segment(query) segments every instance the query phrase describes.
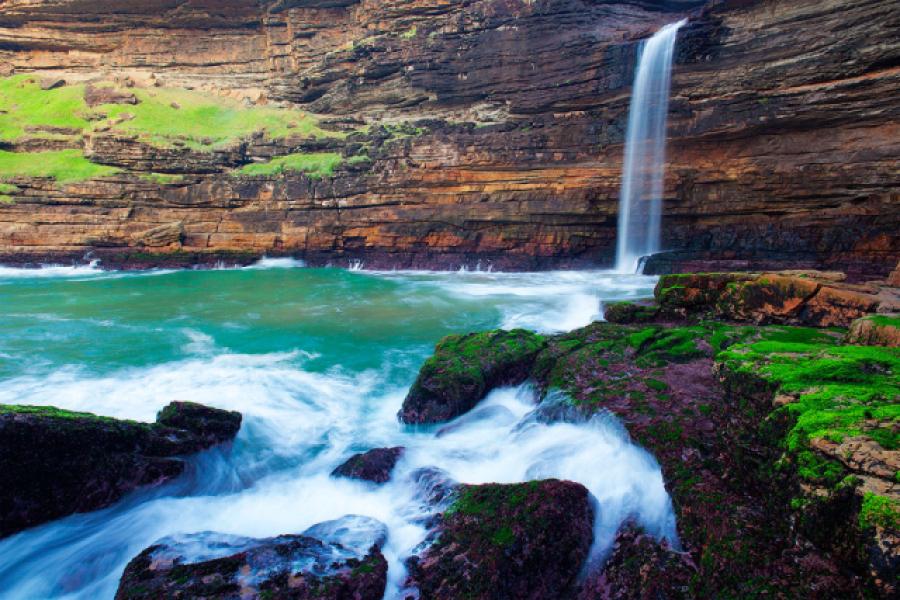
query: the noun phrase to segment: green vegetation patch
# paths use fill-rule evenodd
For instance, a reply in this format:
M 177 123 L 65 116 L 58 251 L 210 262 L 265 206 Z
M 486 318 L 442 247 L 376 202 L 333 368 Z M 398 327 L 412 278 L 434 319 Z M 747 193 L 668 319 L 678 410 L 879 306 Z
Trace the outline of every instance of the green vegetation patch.
M 54 179 L 61 183 L 67 183 L 76 182 L 111 175 L 121 171 L 117 168 L 93 163 L 85 158 L 79 150 L 61 150 L 36 153 L 16 153 L 0 151 L 0 180 L 21 177 L 45 177 Z
M 34 415 L 42 417 L 62 419 L 85 420 L 92 420 L 110 422 L 117 422 L 115 418 L 100 416 L 90 413 L 71 411 L 51 406 L 9 405 L 0 404 L 0 414 L 11 414 Z
M 265 131 L 270 138 L 282 138 L 292 136 L 321 137 L 345 137 L 342 133 L 325 131 L 319 127 L 318 120 L 310 114 L 292 109 L 247 106 L 238 100 L 200 91 L 162 88 L 131 88 L 139 102 L 135 105 L 105 105 L 98 108 L 112 119 L 125 119 L 114 126 L 115 130 L 136 134 L 149 143 L 166 146 L 177 139 L 198 150 L 226 146 L 259 131 Z
M 859 524 L 862 529 L 868 529 L 876 526 L 895 529 L 900 529 L 900 503 L 891 498 L 867 492 L 864 496 L 859 515 Z
M 339 153 L 297 153 L 275 158 L 268 162 L 251 164 L 236 170 L 235 173 L 242 175 L 261 176 L 276 175 L 291 172 L 297 172 L 304 173 L 313 178 L 319 178 L 332 175 L 336 167 L 341 164 L 343 159 Z
M 896 424 L 900 418 L 900 349 L 860 346 L 839 346 L 832 339 L 820 338 L 814 342 L 807 337 L 806 343 L 788 337 L 788 341 L 764 340 L 749 344 L 735 346 L 717 356 L 727 369 L 736 373 L 755 374 L 774 384 L 779 392 L 797 396 L 797 401 L 777 409 L 789 414 L 796 421 L 786 439 L 787 449 L 795 451 L 806 447 L 810 439 L 824 438 L 838 443 L 848 436 L 867 435 L 888 449 L 898 448 L 897 434 L 891 429 L 869 427 L 870 422 L 891 422 Z
M 36 77 L 27 75 L 17 75 L 0 79 L 0 140 L 14 141 L 26 135 L 28 128 L 38 128 L 45 127 L 83 130 L 89 126 L 87 106 L 84 101 L 84 85 L 65 86 L 51 90 L 42 90 Z M 51 135 L 35 132 L 35 137 L 52 137 Z

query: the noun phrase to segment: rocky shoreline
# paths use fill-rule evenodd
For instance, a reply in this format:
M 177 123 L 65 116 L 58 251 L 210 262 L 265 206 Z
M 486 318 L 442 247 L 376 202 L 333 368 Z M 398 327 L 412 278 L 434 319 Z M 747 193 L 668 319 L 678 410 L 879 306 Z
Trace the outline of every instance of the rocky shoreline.
M 653 301 L 607 305 L 606 320 L 563 334 L 543 335 L 523 330 L 480 332 L 444 338 L 423 366 L 399 413 L 400 421 L 415 425 L 446 422 L 473 409 L 492 389 L 531 381 L 538 401 L 530 418 L 543 422 L 579 422 L 612 414 L 659 463 L 676 514 L 678 541 L 656 539 L 631 521 L 623 524 L 603 561 L 589 562 L 597 504 L 583 484 L 552 479 L 510 484 L 461 485 L 436 468 L 417 469 L 410 475 L 428 535 L 406 561 L 405 598 L 641 598 L 776 597 L 847 598 L 894 597 L 900 570 L 900 312 L 900 290 L 884 281 L 848 285 L 839 273 L 791 271 L 775 273 L 727 273 L 671 275 L 660 278 Z M 0 412 L 0 437 L 28 441 L 2 459 L 6 469 L 31 455 L 27 473 L 46 473 L 17 491 L 16 505 L 33 507 L 3 524 L 6 534 L 73 512 L 104 507 L 138 485 L 154 485 L 178 475 L 184 465 L 177 457 L 233 438 L 241 415 L 175 402 L 161 412 L 155 424 L 138 424 L 47 408 L 5 407 Z M 387 587 L 386 526 L 369 517 L 351 516 L 264 540 L 201 532 L 162 539 L 132 559 L 121 579 L 117 599 L 157 597 L 379 599 Z M 374 487 L 389 482 L 405 448 L 375 448 L 349 457 L 331 475 Z M 59 499 L 72 492 L 98 500 L 61 509 Z M 91 460 L 69 453 L 86 439 L 92 440 Z M 36 500 L 39 487 L 55 490 L 53 508 Z M 38 439 L 44 452 L 33 452 Z

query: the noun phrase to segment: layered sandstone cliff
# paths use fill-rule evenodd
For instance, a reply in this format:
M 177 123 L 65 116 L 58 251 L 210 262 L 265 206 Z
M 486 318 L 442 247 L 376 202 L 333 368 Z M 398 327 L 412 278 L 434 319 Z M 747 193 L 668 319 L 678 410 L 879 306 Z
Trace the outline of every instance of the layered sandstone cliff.
M 455 266 L 480 263 L 504 268 L 612 264 L 623 139 L 638 42 L 665 23 L 690 17 L 679 38 L 673 84 L 663 244 L 675 252 L 653 263 L 657 270 L 694 266 L 838 266 L 855 276 L 888 274 L 900 254 L 900 125 L 900 40 L 896 38 L 900 7 L 890 0 L 646 1 L 554 0 L 157 0 L 149 1 L 11 0 L 0 6 L 0 64 L 7 74 L 30 73 L 75 84 L 97 80 L 126 82 L 139 88 L 184 88 L 241 99 L 251 105 L 295 107 L 319 115 L 321 128 L 336 135 L 292 140 L 249 135 L 227 148 L 175 148 L 92 128 L 70 138 L 6 141 L 7 151 L 30 152 L 64 144 L 80 148 L 91 161 L 120 168 L 115 175 L 66 184 L 46 178 L 18 177 L 7 182 L 9 202 L 0 204 L 0 253 L 6 262 L 32 262 L 54 257 L 102 256 L 108 263 L 153 264 L 162 252 L 172 261 L 196 261 L 227 253 L 237 261 L 262 254 L 294 254 L 316 262 L 362 260 L 371 266 Z M 288 171 L 255 176 L 237 172 L 241 166 L 278 156 L 326 150 L 344 157 L 332 172 L 314 175 Z M 178 173 L 180 178 L 146 177 L 147 172 Z

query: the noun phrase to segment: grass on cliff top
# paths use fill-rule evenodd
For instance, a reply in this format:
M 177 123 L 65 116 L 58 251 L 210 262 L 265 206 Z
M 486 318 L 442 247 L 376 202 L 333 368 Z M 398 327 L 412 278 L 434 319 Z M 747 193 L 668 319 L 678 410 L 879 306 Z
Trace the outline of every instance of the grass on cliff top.
M 236 174 L 253 176 L 274 175 L 290 172 L 302 172 L 313 178 L 319 178 L 333 174 L 334 170 L 343 160 L 341 155 L 336 153 L 297 153 L 275 158 L 265 163 L 248 164 L 235 171 Z
M 52 90 L 41 90 L 36 77 L 25 75 L 0 78 L 0 140 L 13 141 L 25 135 L 27 127 L 61 127 L 82 130 L 88 127 L 89 123 L 86 118 L 88 110 L 83 98 L 84 86 L 78 85 L 66 86 Z M 36 137 L 51 137 L 45 134 L 40 134 Z
M 177 141 L 198 149 L 209 149 L 227 145 L 256 132 L 265 131 L 270 138 L 283 138 L 292 136 L 315 137 L 345 137 L 344 133 L 322 130 L 314 116 L 299 110 L 264 106 L 247 106 L 240 100 L 202 91 L 170 88 L 132 88 L 128 90 L 138 98 L 139 104 L 108 104 L 91 109 L 84 100 L 85 85 L 67 85 L 51 90 L 42 90 L 37 75 L 16 75 L 0 79 L 0 140 L 12 141 L 33 133 L 26 130 L 30 127 L 62 127 L 86 131 L 93 127 L 92 122 L 105 115 L 114 121 L 98 121 L 112 125 L 113 130 L 137 135 L 149 143 L 168 146 Z M 35 137 L 59 137 L 49 133 L 34 133 Z
M 150 143 L 166 146 L 177 140 L 197 149 L 207 149 L 226 146 L 259 131 L 265 131 L 270 139 L 297 136 L 320 138 L 327 137 L 342 137 L 346 134 L 320 129 L 317 118 L 298 110 L 245 105 L 239 100 L 198 91 L 161 88 L 132 88 L 131 92 L 137 96 L 139 103 L 135 105 L 105 105 L 99 108 L 111 118 L 133 116 L 114 126 L 114 130 L 137 134 Z
M 36 153 L 16 153 L 0 151 L 0 181 L 6 180 L 18 177 L 46 177 L 54 179 L 61 183 L 71 183 L 110 175 L 120 171 L 116 168 L 92 163 L 83 156 L 79 150 L 61 150 Z

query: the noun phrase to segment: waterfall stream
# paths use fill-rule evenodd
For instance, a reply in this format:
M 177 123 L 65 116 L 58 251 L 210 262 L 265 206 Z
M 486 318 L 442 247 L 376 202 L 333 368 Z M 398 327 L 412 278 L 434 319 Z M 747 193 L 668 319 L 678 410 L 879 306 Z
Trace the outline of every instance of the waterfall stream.
M 641 258 L 659 251 L 660 237 L 661 201 L 665 163 L 666 128 L 673 54 L 678 31 L 687 21 L 683 20 L 665 26 L 641 45 L 630 106 L 620 198 L 617 246 L 616 271 L 634 273 L 637 269 Z

